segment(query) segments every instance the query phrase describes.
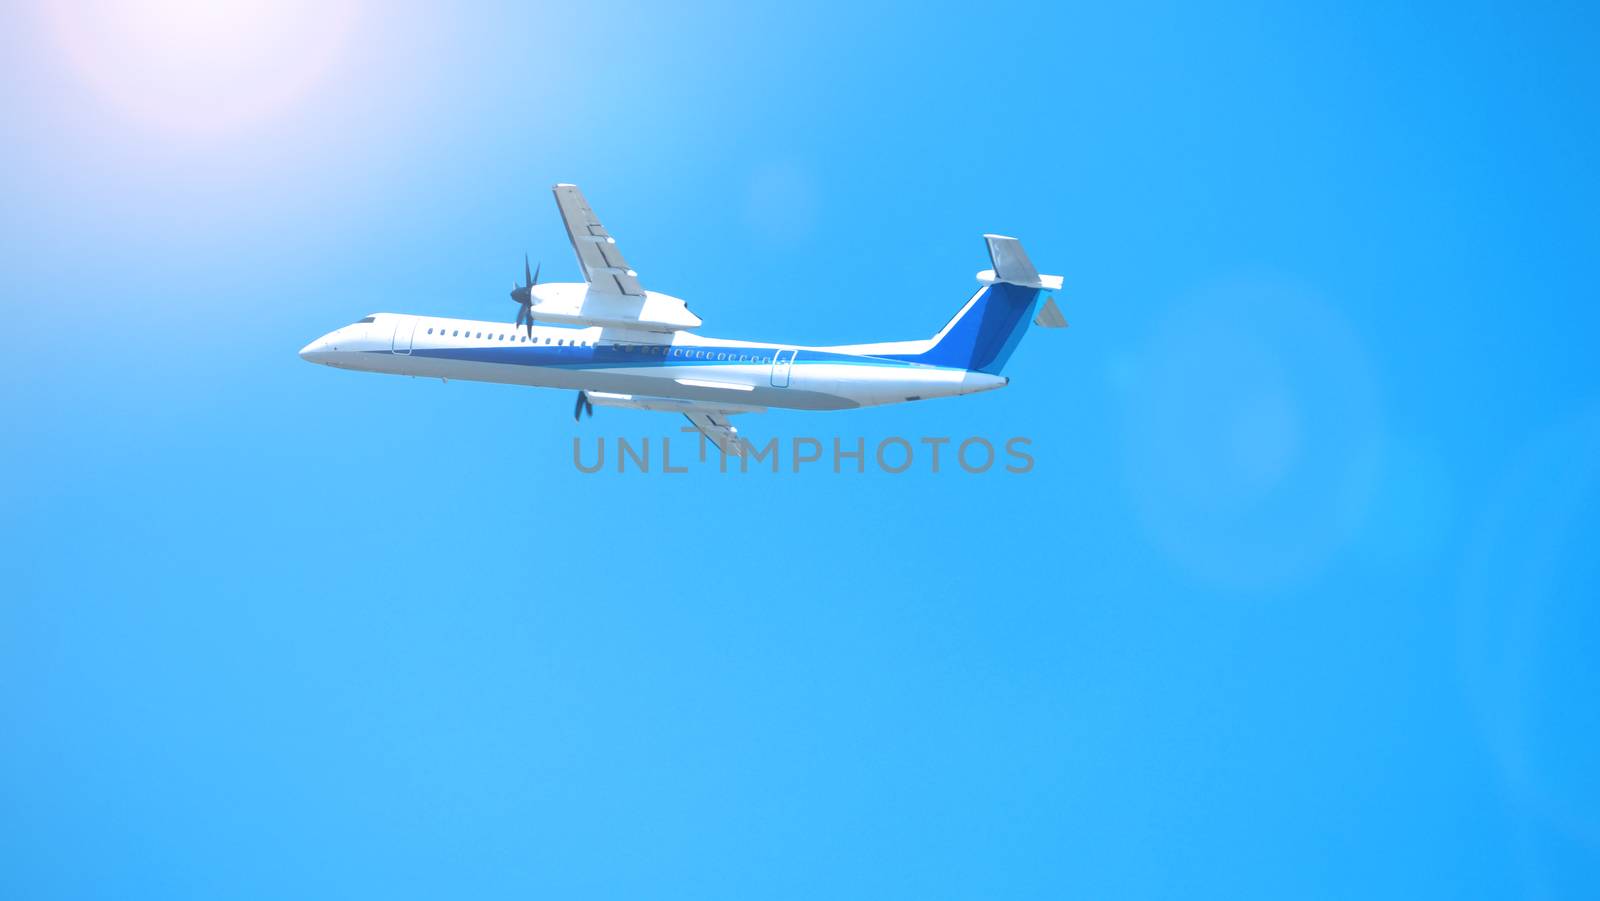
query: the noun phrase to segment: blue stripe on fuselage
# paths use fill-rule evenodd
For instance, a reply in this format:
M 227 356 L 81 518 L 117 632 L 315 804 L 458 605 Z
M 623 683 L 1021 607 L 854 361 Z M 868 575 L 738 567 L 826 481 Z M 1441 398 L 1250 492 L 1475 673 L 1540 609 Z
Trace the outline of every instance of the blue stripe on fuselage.
M 623 350 L 610 346 L 509 345 L 503 346 L 448 347 L 413 347 L 410 356 L 473 362 L 558 368 L 661 367 L 683 366 L 750 365 L 770 366 L 772 357 L 781 349 L 769 347 L 738 347 L 747 358 L 752 355 L 765 357 L 763 361 L 680 356 L 671 356 L 671 347 L 666 355 Z M 911 368 L 918 364 L 913 361 L 812 350 L 798 350 L 793 365 L 825 363 Z M 386 350 L 374 350 L 367 353 L 402 356 Z M 711 354 L 729 352 L 713 350 Z M 709 351 L 697 348 L 702 354 Z

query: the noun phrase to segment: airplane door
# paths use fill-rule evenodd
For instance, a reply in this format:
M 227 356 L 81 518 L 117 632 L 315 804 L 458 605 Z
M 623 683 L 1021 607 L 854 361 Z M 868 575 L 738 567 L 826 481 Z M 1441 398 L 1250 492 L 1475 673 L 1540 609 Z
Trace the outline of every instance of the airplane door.
M 412 351 L 413 336 L 417 323 L 417 318 L 408 316 L 397 320 L 392 339 L 391 351 L 395 354 L 409 355 Z
M 790 383 L 790 370 L 796 355 L 796 350 L 780 350 L 775 356 L 772 366 L 770 382 L 773 387 L 788 387 Z

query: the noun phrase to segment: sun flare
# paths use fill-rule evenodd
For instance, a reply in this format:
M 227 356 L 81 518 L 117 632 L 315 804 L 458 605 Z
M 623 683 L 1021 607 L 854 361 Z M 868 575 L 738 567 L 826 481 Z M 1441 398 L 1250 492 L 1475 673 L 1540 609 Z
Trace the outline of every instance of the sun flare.
M 337 62 L 357 14 L 357 0 L 228 0 L 214 3 L 201 0 L 103 0 L 99 2 L 50 5 L 44 14 L 50 30 L 75 74 L 111 106 L 138 123 L 180 133 L 213 134 L 233 132 L 288 111 L 324 79 Z

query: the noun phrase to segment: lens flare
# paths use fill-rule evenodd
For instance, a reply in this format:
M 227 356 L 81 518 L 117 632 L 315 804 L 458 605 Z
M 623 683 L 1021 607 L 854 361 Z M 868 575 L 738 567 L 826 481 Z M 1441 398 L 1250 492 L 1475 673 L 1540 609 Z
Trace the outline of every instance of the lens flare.
M 1358 336 L 1333 307 L 1291 283 L 1267 277 L 1242 277 L 1178 304 L 1156 323 L 1154 333 L 1122 380 L 1126 474 L 1142 519 L 1158 546 L 1203 581 L 1228 589 L 1267 590 L 1310 577 L 1347 539 L 1364 515 L 1381 432 L 1376 385 Z
M 180 134 L 211 135 L 234 133 L 286 113 L 311 92 L 336 64 L 359 12 L 356 0 L 236 0 L 215 3 L 193 0 L 103 0 L 95 2 L 48 5 L 43 14 L 48 31 L 75 75 L 111 107 L 140 125 Z

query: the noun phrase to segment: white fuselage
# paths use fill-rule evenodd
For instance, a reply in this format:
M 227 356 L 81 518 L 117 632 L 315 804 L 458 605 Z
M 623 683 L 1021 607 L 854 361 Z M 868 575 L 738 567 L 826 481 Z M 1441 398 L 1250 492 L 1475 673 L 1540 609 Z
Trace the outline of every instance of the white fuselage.
M 507 323 L 381 313 L 326 334 L 299 351 L 304 359 L 340 368 L 443 379 L 457 379 L 569 389 L 714 404 L 724 408 L 830 410 L 960 395 L 1002 387 L 1009 381 L 999 375 L 920 363 L 862 351 L 893 352 L 895 345 L 815 347 L 709 338 L 684 331 L 656 332 L 595 327 L 581 328 L 536 325 L 530 330 Z

